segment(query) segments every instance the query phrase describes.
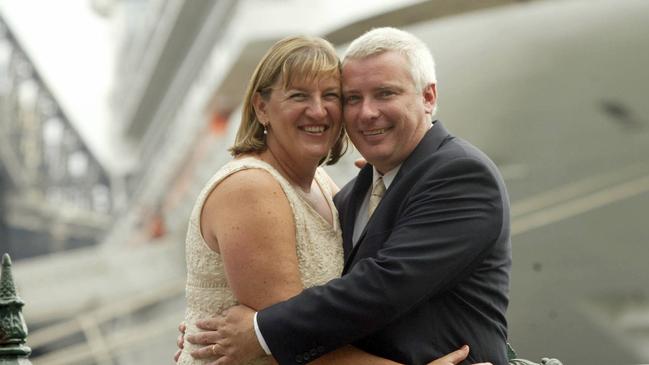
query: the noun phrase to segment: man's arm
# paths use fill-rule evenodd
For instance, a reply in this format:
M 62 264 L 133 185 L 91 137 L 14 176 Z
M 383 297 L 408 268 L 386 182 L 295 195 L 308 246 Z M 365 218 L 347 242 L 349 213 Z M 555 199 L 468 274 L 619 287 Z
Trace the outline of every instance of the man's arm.
M 371 355 L 358 350 L 358 349 L 348 345 L 337 350 L 329 353 L 309 363 L 313 365 L 375 365 L 391 363 L 398 365 L 398 363 L 394 362 Z M 469 353 L 469 345 L 464 345 L 459 349 L 447 354 L 442 357 L 428 363 L 427 365 L 455 365 L 459 364 L 466 359 Z M 221 332 L 216 332 L 217 329 L 223 330 L 223 321 L 218 319 L 211 319 L 209 320 L 201 321 L 201 327 L 210 333 L 215 335 Z M 242 312 L 231 315 L 226 316 L 230 319 L 238 317 L 243 313 L 245 313 L 248 307 L 239 305 L 229 309 L 227 312 Z M 215 362 L 210 364 L 219 365 L 232 365 L 231 359 L 221 357 Z M 178 345 L 182 350 L 182 339 L 184 335 L 184 327 L 181 323 L 179 326 L 180 335 Z M 238 328 L 245 328 L 245 323 L 245 319 L 235 326 Z M 472 365 L 492 365 L 490 362 L 486 362 Z M 178 353 L 173 360 L 178 362 Z M 231 348 L 236 350 L 236 345 Z M 231 340 L 231 337 L 225 336 Z
M 280 186 L 268 173 L 262 170 L 252 169 L 238 172 L 225 179 L 208 197 L 201 215 L 201 227 L 207 243 L 213 249 L 220 252 L 229 284 L 237 300 L 251 308 L 260 309 L 296 295 L 303 289 L 297 257 L 295 227 L 291 207 Z M 230 351 L 207 332 L 192 335 L 191 343 L 210 345 L 192 352 L 200 358 L 213 358 L 222 363 L 240 364 L 264 355 L 252 332 L 235 332 L 247 346 L 238 352 Z M 357 348 L 350 347 L 339 352 L 334 352 L 329 360 L 323 358 L 320 364 L 353 365 L 399 365 L 395 362 L 369 354 Z M 252 319 L 248 317 L 244 320 L 252 324 Z M 220 331 L 227 330 L 221 326 Z
M 272 306 L 258 313 L 258 321 L 261 331 L 273 354 L 280 364 L 300 364 L 300 356 L 312 353 L 318 356 L 371 334 L 405 313 L 420 302 L 445 290 L 464 278 L 468 277 L 494 244 L 501 233 L 502 225 L 503 200 L 496 179 L 482 162 L 467 158 L 454 160 L 437 169 L 414 190 L 408 198 L 408 204 L 391 232 L 369 232 L 363 245 L 374 239 L 385 241 L 375 257 L 360 260 L 348 274 L 323 286 L 307 289 L 292 299 Z

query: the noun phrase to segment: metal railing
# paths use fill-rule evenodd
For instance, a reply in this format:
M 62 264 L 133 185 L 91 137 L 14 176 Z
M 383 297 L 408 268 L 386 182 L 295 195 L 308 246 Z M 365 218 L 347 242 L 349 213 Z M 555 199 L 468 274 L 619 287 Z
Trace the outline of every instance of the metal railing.
M 51 365 L 66 365 L 93 362 L 100 365 L 113 364 L 116 356 L 137 348 L 137 345 L 164 334 L 178 325 L 178 317 L 161 318 L 151 322 L 133 327 L 107 333 L 102 332 L 102 326 L 118 319 L 125 318 L 138 312 L 180 296 L 184 291 L 184 280 L 162 285 L 151 291 L 116 302 L 78 315 L 73 318 L 36 331 L 30 336 L 30 345 L 36 349 L 40 347 L 45 347 L 76 335 L 82 335 L 83 339 L 79 342 L 57 345 L 56 350 L 47 352 L 41 356 L 34 356 L 32 360 L 34 365 L 44 364 Z

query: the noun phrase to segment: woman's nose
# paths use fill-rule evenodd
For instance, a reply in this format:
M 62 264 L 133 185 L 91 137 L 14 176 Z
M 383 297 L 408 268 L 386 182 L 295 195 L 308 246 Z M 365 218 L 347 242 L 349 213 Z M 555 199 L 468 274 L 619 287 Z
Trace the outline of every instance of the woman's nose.
M 315 119 L 323 118 L 326 116 L 327 112 L 323 103 L 322 99 L 318 97 L 319 98 L 314 98 L 307 109 L 307 112 L 309 116 Z

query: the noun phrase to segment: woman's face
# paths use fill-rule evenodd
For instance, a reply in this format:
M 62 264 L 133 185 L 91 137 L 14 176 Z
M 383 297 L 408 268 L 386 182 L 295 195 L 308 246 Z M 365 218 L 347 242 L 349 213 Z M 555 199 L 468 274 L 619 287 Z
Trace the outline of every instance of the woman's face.
M 342 111 L 340 78 L 331 76 L 324 76 L 310 80 L 297 80 L 284 89 L 280 80 L 271 87 L 270 97 L 264 98 L 257 92 L 254 103 L 258 119 L 264 124 L 268 125 L 267 144 L 276 157 L 286 156 L 290 159 L 305 158 L 318 161 L 328 154 L 340 133 Z

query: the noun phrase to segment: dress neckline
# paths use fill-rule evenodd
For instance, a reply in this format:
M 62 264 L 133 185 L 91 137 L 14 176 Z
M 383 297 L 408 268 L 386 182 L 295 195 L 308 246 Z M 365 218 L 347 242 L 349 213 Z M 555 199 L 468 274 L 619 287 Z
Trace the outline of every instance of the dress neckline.
M 318 220 L 328 228 L 337 232 L 340 230 L 338 214 L 332 199 L 333 198 L 332 194 L 327 194 L 328 190 L 325 189 L 321 180 L 320 172 L 318 167 L 314 175 L 314 180 L 320 192 L 326 201 L 332 216 L 332 221 L 331 223 L 316 210 L 303 196 L 300 192 L 298 187 L 293 184 L 285 177 L 273 166 L 269 163 L 263 160 L 253 156 L 247 156 L 237 160 L 241 161 L 248 160 L 252 160 L 265 166 L 274 171 L 278 178 L 282 179 L 290 188 L 298 198 L 306 207 L 306 208 L 312 215 L 316 216 Z
M 308 210 L 314 215 L 318 217 L 321 222 L 334 231 L 338 231 L 339 227 L 339 224 L 337 211 L 333 202 L 331 194 L 327 194 L 328 190 L 325 189 L 319 175 L 321 173 L 317 170 L 314 176 L 314 180 L 320 192 L 325 199 L 331 213 L 332 221 L 331 223 L 323 216 L 307 201 L 296 187 L 292 185 L 291 186 L 294 190 L 301 201 L 306 205 Z

